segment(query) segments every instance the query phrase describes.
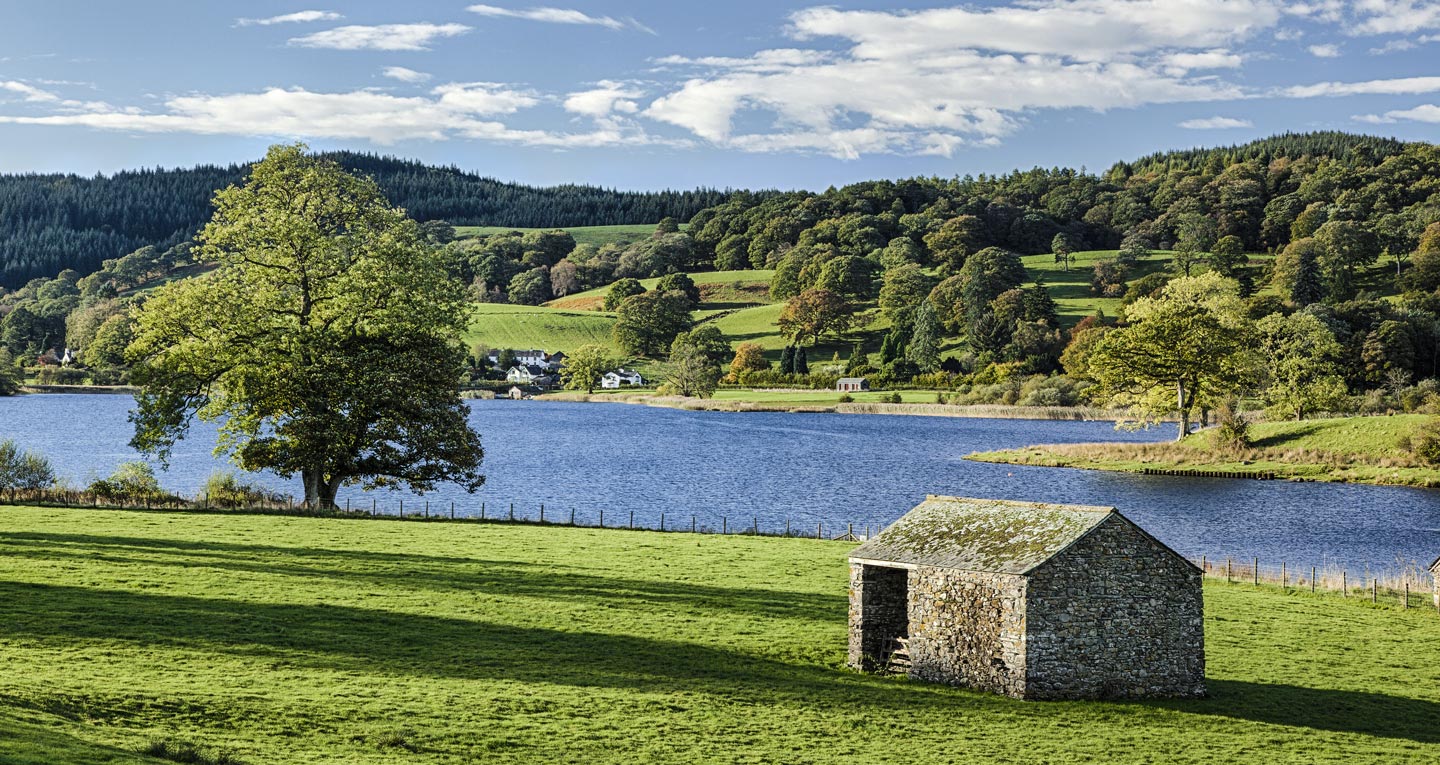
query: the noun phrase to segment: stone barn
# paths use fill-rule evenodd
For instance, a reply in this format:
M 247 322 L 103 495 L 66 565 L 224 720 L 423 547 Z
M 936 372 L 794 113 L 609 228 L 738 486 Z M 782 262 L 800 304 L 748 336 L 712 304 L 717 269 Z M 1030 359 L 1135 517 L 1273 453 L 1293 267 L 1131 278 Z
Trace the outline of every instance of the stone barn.
M 856 669 L 901 671 L 917 679 L 971 687 L 1026 699 L 1197 697 L 1205 694 L 1201 570 L 1112 508 L 931 496 L 923 503 L 852 551 L 850 559 L 849 664 Z

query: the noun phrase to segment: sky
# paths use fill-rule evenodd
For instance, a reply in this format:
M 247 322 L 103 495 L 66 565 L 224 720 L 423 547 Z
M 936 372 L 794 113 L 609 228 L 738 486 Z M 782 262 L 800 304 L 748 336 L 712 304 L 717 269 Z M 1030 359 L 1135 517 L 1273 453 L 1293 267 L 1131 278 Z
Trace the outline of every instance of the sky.
M 1086 167 L 1094 171 L 1159 150 L 1233 144 L 1285 131 L 1342 130 L 1433 141 L 1440 132 L 1440 3 L 1405 0 L 1013 0 L 968 3 L 680 1 L 611 0 L 535 5 L 504 0 L 375 2 L 0 0 L 0 172 L 112 172 L 127 168 L 252 161 L 273 143 L 302 140 L 315 149 L 351 149 L 406 157 L 531 184 L 588 183 L 617 188 L 823 188 L 867 179 L 961 175 L 1042 166 Z

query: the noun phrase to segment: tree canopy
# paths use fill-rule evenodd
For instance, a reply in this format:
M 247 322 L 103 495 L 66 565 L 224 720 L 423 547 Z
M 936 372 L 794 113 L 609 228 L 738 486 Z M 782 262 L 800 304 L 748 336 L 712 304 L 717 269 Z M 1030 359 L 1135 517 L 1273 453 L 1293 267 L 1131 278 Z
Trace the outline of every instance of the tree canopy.
M 332 161 L 307 155 L 302 145 L 274 146 L 241 185 L 216 193 L 214 219 L 200 232 L 199 260 L 216 266 L 210 273 L 160 287 L 139 312 L 136 336 L 128 350 L 138 386 L 133 446 L 164 459 L 187 431 L 191 417 L 220 424 L 217 452 L 227 454 L 242 468 L 302 476 L 307 504 L 331 507 L 339 486 L 358 483 L 371 487 L 403 484 L 422 492 L 450 480 L 473 492 L 482 484 L 480 438 L 467 424 L 468 410 L 457 395 L 465 351 L 457 339 L 466 317 L 463 289 L 447 275 L 441 258 L 402 211 L 390 206 L 374 181 L 349 174 Z

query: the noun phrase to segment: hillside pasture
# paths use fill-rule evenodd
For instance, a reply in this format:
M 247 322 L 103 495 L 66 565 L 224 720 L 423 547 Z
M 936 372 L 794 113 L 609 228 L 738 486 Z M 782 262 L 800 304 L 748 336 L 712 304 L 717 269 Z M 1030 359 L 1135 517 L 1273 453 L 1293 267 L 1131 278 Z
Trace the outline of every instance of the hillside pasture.
M 1440 619 L 1432 609 L 1401 609 L 1342 597 L 1211 581 L 1204 587 L 1208 698 L 1188 701 L 1034 702 L 846 670 L 847 543 L 797 539 L 499 525 L 80 510 L 0 507 L 0 761 L 10 765 L 212 763 L 637 763 L 1022 763 L 1419 763 L 1440 760 Z
M 517 349 L 536 348 L 551 352 L 560 350 L 571 351 L 585 344 L 598 344 L 615 350 L 612 334 L 615 318 L 613 313 L 563 310 L 531 306 L 483 303 L 473 306 L 469 327 L 463 338 L 468 345 L 482 344 L 493 349 Z
M 573 236 L 578 244 L 586 244 L 598 247 L 607 244 L 629 244 L 652 235 L 657 225 L 652 223 L 570 227 L 562 228 Z M 553 231 L 555 228 L 522 228 L 498 226 L 455 226 L 456 238 L 470 238 L 514 231 L 526 232 L 537 231 Z

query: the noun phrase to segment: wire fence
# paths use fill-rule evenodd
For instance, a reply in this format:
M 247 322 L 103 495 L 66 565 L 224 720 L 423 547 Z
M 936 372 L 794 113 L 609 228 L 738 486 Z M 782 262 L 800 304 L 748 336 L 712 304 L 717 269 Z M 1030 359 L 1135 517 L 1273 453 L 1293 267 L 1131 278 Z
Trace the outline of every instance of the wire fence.
M 0 490 L 0 504 L 163 512 L 194 512 L 405 521 L 535 525 L 792 538 L 860 542 L 879 532 L 883 525 L 785 519 L 782 524 L 762 524 L 759 516 L 662 512 L 637 515 L 635 510 L 598 509 L 581 512 L 573 507 L 559 508 L 541 503 L 527 503 L 476 501 L 463 506 L 453 501 L 398 500 L 383 505 L 375 496 L 366 501 L 342 499 L 332 508 L 311 507 L 289 498 L 274 497 L 239 503 L 217 502 L 203 496 L 193 500 L 167 495 L 124 499 L 66 490 Z M 1402 609 L 1433 607 L 1440 612 L 1440 599 L 1431 574 L 1416 562 L 1402 562 L 1391 571 L 1355 571 L 1334 564 L 1314 565 L 1282 560 L 1275 564 L 1256 557 L 1200 557 L 1192 560 L 1209 579 L 1254 586 L 1276 587 L 1290 592 L 1329 593 L 1379 604 L 1397 605 Z

